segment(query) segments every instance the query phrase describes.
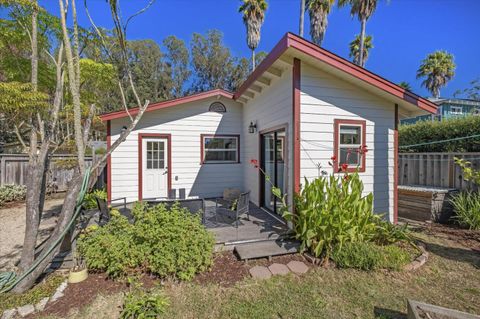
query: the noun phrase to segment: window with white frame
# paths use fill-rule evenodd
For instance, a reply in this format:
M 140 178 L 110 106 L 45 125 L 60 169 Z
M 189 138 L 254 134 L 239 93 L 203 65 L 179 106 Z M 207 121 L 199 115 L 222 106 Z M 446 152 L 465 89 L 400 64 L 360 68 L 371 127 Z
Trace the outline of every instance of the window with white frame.
M 239 162 L 239 136 L 222 136 L 218 135 L 212 136 L 206 135 L 202 135 L 202 163 L 235 163 Z
M 460 106 L 451 106 L 450 111 L 451 115 L 452 114 L 458 115 L 463 114 L 463 108 Z
M 336 159 L 334 167 L 337 172 L 339 171 L 343 164 L 347 164 L 349 171 L 357 170 L 361 171 L 365 171 L 365 159 L 361 157 L 366 156 L 360 151 L 365 145 L 365 133 L 366 125 L 365 121 L 359 120 L 335 120 L 335 153 Z

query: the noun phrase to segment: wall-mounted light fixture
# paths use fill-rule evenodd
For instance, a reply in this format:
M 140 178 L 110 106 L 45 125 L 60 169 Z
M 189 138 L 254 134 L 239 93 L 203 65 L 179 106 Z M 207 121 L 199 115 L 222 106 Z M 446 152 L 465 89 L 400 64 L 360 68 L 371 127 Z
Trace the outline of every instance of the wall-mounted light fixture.
M 256 123 L 255 124 L 252 120 L 252 122 L 250 122 L 250 124 L 248 128 L 249 133 L 251 134 L 255 133 L 257 128 Z

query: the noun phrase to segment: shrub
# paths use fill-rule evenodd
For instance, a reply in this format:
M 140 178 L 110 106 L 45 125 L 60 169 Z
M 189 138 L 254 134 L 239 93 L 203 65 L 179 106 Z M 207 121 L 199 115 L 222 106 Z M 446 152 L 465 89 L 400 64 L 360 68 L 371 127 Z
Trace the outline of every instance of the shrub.
M 406 264 L 411 261 L 411 257 L 408 251 L 399 247 L 394 245 L 380 246 L 373 243 L 366 242 L 362 243 L 356 242 L 358 243 L 346 243 L 341 249 L 337 248 L 334 249 L 331 257 L 340 268 L 355 268 L 365 270 L 386 269 L 399 270 Z
M 162 294 L 158 293 L 154 293 L 148 294 L 142 291 L 137 291 L 127 294 L 125 299 L 122 312 L 120 317 L 123 319 L 133 319 L 154 318 L 158 318 L 161 314 L 165 313 L 166 309 L 169 304 L 168 299 Z
M 408 229 L 408 225 L 406 224 L 399 226 L 386 221 L 379 221 L 377 224 L 377 230 L 374 236 L 373 241 L 379 244 L 383 245 L 387 245 L 399 242 L 413 243 L 413 239 Z
M 134 226 L 130 224 L 127 218 L 120 215 L 117 211 L 112 211 L 112 219 L 103 227 L 99 227 L 87 228 L 87 232 L 81 236 L 78 242 L 78 250 L 80 254 L 86 258 L 87 265 L 91 269 L 103 270 L 111 277 L 117 277 L 126 274 L 127 271 L 140 266 L 142 258 L 141 253 L 132 245 L 134 238 Z
M 113 214 L 110 222 L 103 227 L 96 230 L 86 232 L 79 241 L 78 247 L 79 251 L 86 259 L 88 267 L 92 269 L 104 270 L 112 277 L 124 276 L 131 269 L 140 267 L 162 277 L 173 276 L 183 280 L 190 280 L 198 272 L 205 270 L 211 265 L 213 252 L 214 238 L 204 227 L 201 222 L 200 216 L 192 214 L 187 210 L 174 205 L 168 210 L 163 204 L 151 207 L 144 204 L 136 204 L 132 212 L 135 218 L 134 224 L 129 224 L 126 218 L 117 213 Z
M 411 125 L 402 125 L 399 129 L 399 145 L 402 146 L 461 137 L 478 134 L 480 131 L 480 117 L 476 116 L 466 116 L 468 117 L 455 118 L 439 121 L 421 121 Z M 480 151 L 480 138 L 470 138 L 472 139 L 457 140 L 449 142 L 433 144 L 415 147 L 410 149 L 402 148 L 402 151 L 415 152 L 476 152 Z
M 317 257 L 323 255 L 327 259 L 335 246 L 342 247 L 345 242 L 363 242 L 372 240 L 375 236 L 377 231 L 377 225 L 381 217 L 373 213 L 373 194 L 362 196 L 363 184 L 356 172 L 346 177 L 331 176 L 318 178 L 311 182 L 305 179 L 305 185 L 295 200 L 295 214 L 287 212 L 283 216 L 288 220 L 293 221 L 296 238 L 302 242 L 302 250 L 307 249 Z
M 97 208 L 97 206 L 96 197 L 107 200 L 107 193 L 105 189 L 96 189 L 91 192 L 87 193 L 84 198 L 83 205 L 85 209 L 93 209 Z
M 2 205 L 7 202 L 17 201 L 24 200 L 26 196 L 26 186 L 20 185 L 5 185 L 1 187 L 0 188 L 0 205 Z
M 464 227 L 474 230 L 480 230 L 480 194 L 477 192 L 473 192 L 465 191 L 457 194 L 452 197 L 451 202 L 453 206 L 456 215 L 454 218 L 458 224 Z

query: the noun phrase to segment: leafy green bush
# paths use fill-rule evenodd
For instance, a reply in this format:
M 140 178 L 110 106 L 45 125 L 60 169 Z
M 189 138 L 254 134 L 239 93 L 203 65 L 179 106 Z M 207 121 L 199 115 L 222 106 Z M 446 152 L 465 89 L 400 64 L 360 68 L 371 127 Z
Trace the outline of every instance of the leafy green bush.
M 480 117 L 476 116 L 466 116 L 468 117 L 455 118 L 439 121 L 421 121 L 411 125 L 402 125 L 399 129 L 399 145 L 402 146 L 461 137 L 478 134 L 480 131 Z M 466 139 L 409 148 L 402 148 L 402 151 L 413 152 L 476 152 L 480 151 L 480 138 Z
M 474 192 L 465 191 L 457 194 L 452 197 L 451 202 L 453 206 L 456 215 L 454 218 L 461 226 L 466 227 L 473 230 L 480 230 L 480 193 Z
M 373 243 L 363 242 L 364 243 L 359 242 L 355 243 L 346 243 L 341 249 L 338 247 L 334 249 L 331 258 L 340 268 L 355 268 L 365 270 L 385 269 L 400 270 L 405 265 L 410 262 L 412 258 L 408 251 L 399 247 L 394 245 L 380 246 Z
M 96 269 L 105 271 L 110 277 L 117 277 L 126 274 L 128 271 L 140 266 L 142 258 L 141 253 L 133 244 L 134 238 L 134 226 L 130 224 L 127 218 L 121 215 L 116 210 L 111 210 L 112 219 L 103 227 L 93 226 L 87 229 L 86 233 L 81 235 L 78 245 L 78 252 L 85 257 L 87 264 L 90 269 Z
M 206 270 L 211 264 L 213 252 L 214 238 L 203 226 L 199 216 L 192 214 L 187 210 L 174 205 L 168 210 L 163 204 L 151 207 L 144 204 L 136 204 L 132 212 L 136 221 L 131 225 L 126 218 L 117 213 L 112 213 L 112 220 L 101 228 L 87 231 L 80 239 L 78 245 L 78 250 L 86 259 L 88 267 L 92 269 L 104 270 L 112 277 L 123 276 L 133 269 L 140 267 L 162 277 L 173 276 L 183 280 L 191 280 L 196 273 Z
M 87 193 L 84 198 L 83 204 L 84 208 L 89 209 L 93 209 L 97 208 L 97 206 L 96 197 L 107 200 L 107 193 L 105 189 L 96 189 L 91 192 Z
M 307 249 L 317 257 L 324 255 L 327 259 L 335 246 L 341 247 L 347 242 L 363 242 L 372 240 L 375 236 L 377 231 L 377 225 L 381 217 L 373 213 L 373 195 L 362 196 L 363 184 L 356 172 L 346 177 L 334 176 L 320 177 L 310 182 L 305 179 L 305 185 L 295 200 L 295 214 L 287 212 L 283 214 L 286 219 L 293 222 L 296 236 L 302 243 L 302 249 Z
M 24 200 L 26 195 L 26 186 L 20 185 L 5 185 L 1 187 L 0 188 L 0 205 L 2 205 L 7 202 L 17 201 Z
M 169 304 L 168 300 L 163 294 L 159 293 L 152 293 L 148 294 L 142 291 L 135 291 L 128 294 L 125 299 L 122 312 L 120 317 L 123 319 L 133 319 L 154 318 L 158 318 L 161 314 L 165 313 L 166 309 Z
M 399 242 L 413 243 L 413 239 L 408 228 L 408 223 L 401 226 L 392 224 L 392 223 L 385 221 L 377 221 L 377 230 L 374 236 L 373 241 L 381 245 L 387 245 Z

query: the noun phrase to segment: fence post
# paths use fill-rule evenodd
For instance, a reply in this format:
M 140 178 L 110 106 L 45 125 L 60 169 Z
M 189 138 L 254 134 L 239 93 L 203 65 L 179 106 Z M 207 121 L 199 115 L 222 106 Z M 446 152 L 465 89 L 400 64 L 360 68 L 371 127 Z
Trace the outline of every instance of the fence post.
M 0 155 L 1 156 L 0 167 L 0 186 L 4 186 L 5 185 L 6 167 L 6 161 L 5 157 Z

